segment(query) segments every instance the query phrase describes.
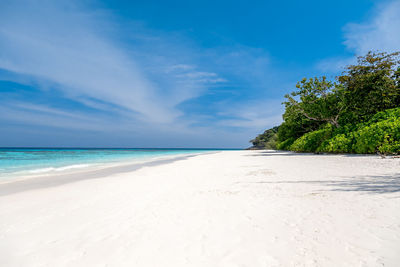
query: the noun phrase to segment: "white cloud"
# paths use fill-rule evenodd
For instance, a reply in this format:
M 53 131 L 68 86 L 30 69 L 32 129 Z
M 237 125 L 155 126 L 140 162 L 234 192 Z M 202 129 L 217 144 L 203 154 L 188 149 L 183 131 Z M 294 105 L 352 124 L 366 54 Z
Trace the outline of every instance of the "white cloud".
M 218 123 L 223 126 L 236 127 L 250 130 L 256 132 L 279 125 L 282 121 L 282 115 L 284 108 L 282 104 L 282 100 L 262 99 L 264 100 L 251 101 L 247 103 L 243 104 L 235 104 L 225 108 L 224 111 L 219 112 L 219 115 L 227 117 L 227 119 L 220 120 Z
M 329 58 L 321 60 L 322 61 L 317 62 L 316 66 L 317 70 L 318 70 L 326 74 L 327 73 L 331 73 L 336 74 L 341 72 L 344 71 L 346 66 L 352 64 L 356 63 L 356 58 L 354 57 L 347 58 L 343 57 L 344 58 L 336 57 L 332 57 L 334 58 Z
M 140 49 L 140 47 L 133 47 L 127 48 L 113 40 L 112 35 L 118 33 L 110 15 L 100 11 L 89 11 L 84 7 L 80 6 L 74 1 L 65 2 L 43 1 L 38 5 L 36 1 L 12 1 L 0 8 L 0 22 L 2 26 L 0 30 L 0 68 L 13 72 L 30 76 L 37 80 L 49 82 L 63 91 L 65 95 L 87 105 L 89 99 L 112 104 L 131 111 L 136 114 L 138 119 L 160 123 L 171 123 L 182 114 L 175 106 L 181 102 L 198 95 L 201 87 L 206 83 L 213 83 L 223 81 L 217 74 L 209 72 L 192 71 L 189 64 L 177 64 L 171 68 L 185 71 L 186 77 L 182 80 L 176 79 L 165 82 L 160 86 L 153 77 L 150 78 L 136 58 L 130 53 L 130 49 Z
M 191 65 L 181 64 L 178 64 L 170 66 L 166 69 L 166 73 L 169 73 L 173 71 L 184 71 L 191 70 L 195 68 L 195 66 Z
M 389 52 L 400 51 L 400 1 L 396 0 L 396 1 L 387 2 L 377 7 L 370 20 L 360 23 L 349 23 L 345 28 L 345 36 L 346 40 L 344 43 L 348 48 L 360 55 L 366 54 L 369 50 L 376 50 Z
M 223 78 L 219 77 L 218 73 L 211 72 L 197 71 L 194 67 L 188 68 L 183 68 L 179 67 L 181 68 L 175 68 L 174 70 L 170 70 L 169 73 L 178 79 L 180 83 L 193 84 L 193 83 L 198 84 L 205 84 L 203 85 L 211 84 L 227 82 L 227 80 Z
M 0 118 L 3 121 L 9 121 L 15 123 L 23 123 L 31 126 L 35 125 L 68 129 L 76 129 L 82 130 L 97 131 L 105 129 L 108 129 L 105 121 L 96 117 L 81 113 L 82 112 L 67 111 L 42 105 L 31 104 L 26 102 L 18 102 L 14 103 L 10 103 L 0 106 Z
M 346 65 L 356 64 L 357 58 L 355 57 L 364 55 L 370 51 L 393 52 L 400 51 L 400 0 L 394 0 L 396 1 L 385 2 L 375 7 L 368 20 L 360 23 L 348 23 L 344 28 L 344 44 L 346 48 L 357 56 L 347 57 L 334 57 L 323 59 L 317 62 L 315 66 L 316 69 L 326 75 L 326 73 L 336 75 L 345 70 Z
M 262 50 L 238 45 L 234 47 L 220 47 L 208 49 L 197 47 L 182 36 L 153 31 L 133 22 L 127 28 L 113 19 L 113 15 L 93 7 L 84 6 L 73 0 L 58 1 L 44 0 L 39 2 L 32 0 L 5 0 L 0 3 L 0 68 L 8 73 L 1 73 L 3 79 L 39 87 L 46 92 L 41 100 L 18 96 L 0 102 L 0 122 L 18 122 L 22 130 L 38 127 L 51 127 L 105 133 L 114 132 L 109 137 L 117 140 L 120 135 L 136 132 L 131 138 L 144 138 L 161 140 L 171 144 L 186 139 L 187 145 L 197 145 L 189 142 L 192 136 L 201 147 L 208 142 L 225 144 L 244 143 L 256 133 L 269 125 L 279 121 L 281 110 L 246 100 L 255 93 L 264 100 L 266 88 L 272 89 L 281 79 L 275 77 L 278 72 L 271 69 L 268 55 Z M 179 108 L 181 103 L 208 93 L 214 94 L 210 103 L 200 103 L 206 109 L 214 105 L 210 110 L 217 110 L 213 115 L 209 112 L 189 114 Z M 237 96 L 243 94 L 244 98 L 227 99 L 224 105 L 218 106 L 219 91 L 226 95 L 225 90 L 231 90 Z M 87 108 L 75 110 L 67 104 L 58 108 L 55 99 L 65 102 L 78 102 Z M 225 127 L 237 127 L 238 131 L 231 131 Z M 218 91 L 220 85 L 227 87 Z M 43 128 L 42 133 L 47 133 L 47 128 Z M 135 139 L 136 144 L 140 144 L 140 139 Z

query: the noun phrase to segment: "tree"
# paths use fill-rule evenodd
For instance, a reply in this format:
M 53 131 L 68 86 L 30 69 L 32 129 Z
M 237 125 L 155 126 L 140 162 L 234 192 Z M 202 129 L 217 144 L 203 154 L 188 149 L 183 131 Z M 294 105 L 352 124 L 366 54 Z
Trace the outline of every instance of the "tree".
M 353 123 L 356 121 L 366 121 L 375 114 L 386 109 L 394 108 L 400 106 L 400 60 L 399 58 L 400 52 L 392 53 L 380 53 L 370 52 L 366 55 L 358 58 L 358 64 L 347 66 L 345 72 L 338 79 L 339 83 L 345 88 L 344 94 L 343 103 L 346 108 L 346 117 L 344 123 Z
M 318 122 L 327 122 L 338 128 L 339 126 L 339 118 L 344 107 L 342 103 L 343 92 L 343 88 L 339 85 L 327 80 L 325 76 L 324 77 L 318 78 L 302 79 L 296 86 L 298 90 L 286 95 L 287 101 L 284 103 L 286 108 L 285 115 L 288 111 L 291 113 L 298 113 L 310 120 Z
M 308 119 L 308 118 L 298 112 L 297 107 L 292 105 L 291 106 L 287 105 L 283 117 L 284 122 L 279 126 L 278 135 L 278 142 L 282 142 L 288 139 L 296 139 L 307 133 L 318 129 L 322 124 L 321 122 Z
M 253 144 L 253 148 L 264 149 L 262 148 L 271 149 L 276 149 L 277 138 L 278 126 L 264 131 L 264 133 L 260 134 L 255 138 L 249 141 Z
M 400 107 L 400 52 L 387 53 L 370 52 L 364 56 L 358 57 L 356 64 L 347 66 L 345 71 L 333 81 L 328 81 L 326 77 L 306 78 L 297 83 L 295 91 L 285 96 L 287 100 L 283 102 L 285 109 L 283 116 L 284 121 L 279 127 L 277 135 L 277 148 L 282 149 L 289 149 L 301 151 L 331 151 L 330 145 L 334 147 L 333 151 L 353 152 L 355 142 L 361 142 L 358 133 L 361 128 L 366 132 L 366 136 L 371 136 L 385 142 L 385 147 L 380 147 L 379 151 L 397 151 L 400 146 L 398 131 L 398 116 L 391 121 L 381 123 L 378 119 L 379 126 L 372 128 L 367 125 L 371 118 L 379 119 L 377 115 L 392 109 L 397 111 Z M 259 135 L 256 139 L 252 140 L 254 145 L 264 146 L 273 139 L 269 136 L 269 129 L 263 135 Z M 372 146 L 370 139 L 366 138 L 366 144 L 375 149 L 358 151 L 370 152 L 376 150 L 377 146 Z M 327 139 L 332 138 L 332 142 Z M 377 132 L 379 128 L 381 132 Z

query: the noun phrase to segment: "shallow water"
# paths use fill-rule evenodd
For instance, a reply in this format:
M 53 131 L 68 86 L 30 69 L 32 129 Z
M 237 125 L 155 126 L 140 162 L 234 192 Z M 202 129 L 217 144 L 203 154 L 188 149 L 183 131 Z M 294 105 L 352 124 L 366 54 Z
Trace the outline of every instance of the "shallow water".
M 56 172 L 82 168 L 99 164 L 118 162 L 132 160 L 146 160 L 157 157 L 170 155 L 195 154 L 216 151 L 221 149 L 143 149 L 121 148 L 80 148 L 76 149 L 70 148 L 0 148 L 0 179 L 4 179 L 24 175 L 32 175 L 51 172 Z

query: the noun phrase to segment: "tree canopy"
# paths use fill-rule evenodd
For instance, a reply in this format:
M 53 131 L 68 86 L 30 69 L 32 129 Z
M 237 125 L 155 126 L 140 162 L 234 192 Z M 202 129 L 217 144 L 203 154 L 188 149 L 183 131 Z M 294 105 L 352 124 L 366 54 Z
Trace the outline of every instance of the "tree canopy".
M 254 147 L 265 148 L 272 137 L 277 142 L 271 142 L 276 148 L 300 151 L 323 152 L 336 152 L 328 149 L 326 145 L 329 140 L 339 140 L 340 135 L 345 135 L 353 131 L 357 132 L 368 123 L 374 124 L 375 130 L 384 125 L 386 130 L 379 130 L 379 136 L 373 138 L 380 141 L 374 145 L 374 149 L 369 148 L 365 150 L 348 147 L 340 152 L 370 153 L 373 149 L 376 153 L 381 147 L 379 142 L 393 143 L 400 142 L 393 133 L 400 122 L 400 117 L 395 117 L 384 123 L 370 122 L 371 118 L 375 117 L 382 112 L 393 109 L 393 114 L 398 114 L 396 108 L 400 109 L 400 52 L 391 53 L 379 52 L 370 52 L 363 56 L 358 57 L 356 64 L 347 66 L 344 72 L 333 80 L 328 80 L 325 76 L 309 78 L 304 78 L 296 84 L 296 88 L 292 93 L 285 95 L 285 111 L 283 115 L 284 122 L 279 126 L 268 130 L 251 141 Z M 391 154 L 396 150 L 389 145 Z M 352 138 L 357 139 L 357 133 Z M 369 136 L 367 133 L 362 136 Z

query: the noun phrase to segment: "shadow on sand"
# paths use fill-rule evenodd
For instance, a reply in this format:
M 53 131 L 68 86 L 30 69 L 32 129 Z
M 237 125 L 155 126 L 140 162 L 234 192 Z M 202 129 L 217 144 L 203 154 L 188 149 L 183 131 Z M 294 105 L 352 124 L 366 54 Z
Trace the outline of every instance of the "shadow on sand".
M 338 154 L 318 153 L 305 153 L 288 151 L 272 150 L 254 150 L 252 151 L 257 151 L 259 153 L 250 154 L 245 156 L 255 157 L 264 156 L 318 156 L 316 155 L 323 156 L 330 156 L 351 157 L 373 157 L 380 158 L 380 156 L 375 154 Z M 391 157 L 387 158 L 391 160 Z
M 318 180 L 308 181 L 279 181 L 275 182 L 271 181 L 256 181 L 253 183 L 266 183 L 277 184 L 294 183 L 317 184 L 332 187 L 331 191 L 355 191 L 373 194 L 380 194 L 395 193 L 400 192 L 400 173 L 389 175 L 361 176 L 349 177 L 343 178 L 339 180 L 328 180 L 322 181 Z

